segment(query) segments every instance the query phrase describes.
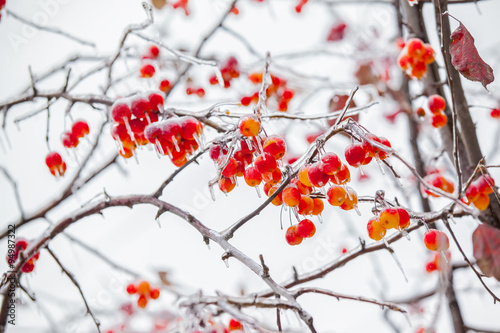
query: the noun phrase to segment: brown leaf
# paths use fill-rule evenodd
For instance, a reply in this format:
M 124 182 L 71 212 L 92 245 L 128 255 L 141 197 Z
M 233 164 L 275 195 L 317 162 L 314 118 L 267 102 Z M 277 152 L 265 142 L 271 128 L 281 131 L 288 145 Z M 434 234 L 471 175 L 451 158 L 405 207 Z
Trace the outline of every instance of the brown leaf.
M 500 230 L 487 224 L 481 224 L 474 232 L 472 236 L 473 248 L 473 254 L 476 259 L 478 265 L 481 270 L 486 276 L 493 276 L 500 282 Z
M 165 0 L 152 0 L 152 5 L 157 9 L 162 9 L 167 3 L 167 1 Z
M 474 43 L 474 39 L 470 33 L 461 22 L 459 26 L 451 35 L 450 53 L 452 60 L 452 65 L 466 78 L 472 81 L 480 81 L 485 88 L 485 90 L 487 85 L 494 81 L 493 69 L 480 57 Z

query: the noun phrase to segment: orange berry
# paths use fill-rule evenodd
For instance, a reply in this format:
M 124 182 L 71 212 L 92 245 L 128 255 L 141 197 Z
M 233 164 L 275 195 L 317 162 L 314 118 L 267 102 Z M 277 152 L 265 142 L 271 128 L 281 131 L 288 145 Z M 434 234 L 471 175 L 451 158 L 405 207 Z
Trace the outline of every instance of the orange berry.
M 220 190 L 226 194 L 230 192 L 234 189 L 236 185 L 236 181 L 230 178 L 229 178 L 222 176 L 218 183 L 219 187 Z
M 260 130 L 261 124 L 258 118 L 254 115 L 246 115 L 241 118 L 239 122 L 239 129 L 241 134 L 246 137 L 252 137 L 257 136 Z
M 427 248 L 432 251 L 445 251 L 449 249 L 449 242 L 448 238 L 446 234 L 438 230 L 434 229 L 430 229 L 424 236 L 424 243 Z
M 294 245 L 298 245 L 302 242 L 303 238 L 304 237 L 300 237 L 297 232 L 297 227 L 298 226 L 294 225 L 292 226 L 291 226 L 287 229 L 285 237 L 288 244 L 294 246 Z
M 297 213 L 301 215 L 307 215 L 311 214 L 314 208 L 314 203 L 313 199 L 306 195 L 302 195 L 299 202 L 297 209 Z
M 138 298 L 137 303 L 138 307 L 142 308 L 144 309 L 147 305 L 148 302 L 147 298 L 143 295 L 142 295 Z
M 144 281 L 140 282 L 137 288 L 138 293 L 141 295 L 145 295 L 149 293 L 150 289 L 150 285 L 147 281 Z
M 484 193 L 479 193 L 478 197 L 473 201 L 472 202 L 476 208 L 482 211 L 486 209 L 489 206 L 490 200 L 488 195 Z
M 283 203 L 282 197 L 283 193 L 283 191 L 282 191 L 270 202 L 274 205 L 277 206 L 281 206 Z M 269 197 L 273 195 L 276 191 L 278 188 L 277 184 L 268 190 L 268 195 Z
M 290 207 L 295 207 L 299 204 L 301 197 L 301 195 L 299 191 L 295 185 L 288 185 L 283 191 L 282 199 L 284 204 Z
M 357 206 L 358 199 L 357 194 L 352 188 L 348 187 L 346 187 L 346 195 L 344 203 L 340 206 L 341 209 L 346 210 L 351 210 L 355 207 Z
M 436 128 L 441 128 L 445 126 L 447 124 L 448 118 L 445 113 L 441 112 L 440 113 L 434 114 L 431 117 L 431 125 Z
M 386 233 L 386 229 L 382 226 L 378 217 L 374 215 L 369 221 L 367 225 L 368 236 L 372 239 L 376 241 L 380 240 L 384 237 Z
M 313 200 L 314 204 L 314 207 L 311 214 L 316 216 L 317 215 L 321 214 L 324 208 L 324 204 L 322 200 L 323 199 L 318 198 L 314 198 Z
M 301 168 L 298 174 L 299 179 L 301 183 L 308 187 L 312 187 L 312 185 L 309 180 L 308 174 L 309 166 L 305 166 Z
M 381 211 L 379 220 L 382 226 L 387 229 L 395 228 L 399 226 L 399 215 L 397 209 L 395 208 L 389 207 L 391 208 L 386 208 Z
M 327 194 L 327 201 L 333 206 L 341 206 L 344 202 L 346 200 L 347 194 L 345 190 L 342 186 L 337 185 L 333 185 L 328 189 Z

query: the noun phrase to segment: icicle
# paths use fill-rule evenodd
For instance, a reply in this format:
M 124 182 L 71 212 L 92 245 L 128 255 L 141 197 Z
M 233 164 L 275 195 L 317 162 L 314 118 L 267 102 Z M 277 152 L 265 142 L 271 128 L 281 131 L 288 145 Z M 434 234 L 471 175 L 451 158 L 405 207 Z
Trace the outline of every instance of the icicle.
M 375 158 L 379 167 L 381 171 L 382 175 L 385 175 L 385 172 L 383 168 L 382 163 L 379 157 L 378 156 Z
M 211 197 L 213 201 L 216 201 L 215 194 L 212 186 L 209 186 L 209 189 Z
M 261 194 L 259 186 L 257 185 L 258 186 L 254 186 L 254 187 L 256 190 L 258 197 L 261 198 Z
M 172 159 L 173 158 L 171 150 L 167 147 L 166 146 L 167 152 L 167 153 L 170 159 Z
M 237 185 L 235 186 L 239 186 L 238 181 L 236 176 L 231 177 L 234 178 L 234 183 Z
M 282 205 L 285 212 L 289 211 L 288 210 L 288 206 L 284 205 Z
M 252 150 L 253 146 L 253 143 L 249 138 L 245 137 L 245 141 L 249 149 Z
M 411 240 L 409 233 L 408 234 L 407 230 L 403 229 L 401 232 L 403 236 L 405 236 L 408 241 L 412 241 Z
M 162 148 L 161 144 L 158 139 L 155 139 L 155 145 L 157 149 L 155 150 L 156 152 L 157 157 L 160 158 L 161 158 L 160 152 L 162 155 L 166 155 L 165 154 L 163 150 L 163 146 Z
M 293 212 L 297 220 L 298 221 L 300 222 L 301 220 L 298 214 L 296 209 L 292 208 L 291 209 Z
M 133 149 L 132 154 L 136 163 L 139 165 L 139 162 L 136 151 L 134 150 Z
M 206 243 L 208 250 L 212 250 L 211 249 L 210 243 Z
M 225 85 L 225 83 L 221 72 L 218 66 L 214 66 L 214 71 L 217 78 L 218 82 L 221 87 L 224 87 Z
M 366 175 L 364 171 L 363 172 L 363 168 L 360 164 L 360 166 L 358 166 L 358 168 L 362 177 L 364 177 Z
M 145 116 L 147 120 L 148 125 L 150 125 L 152 122 L 151 121 L 148 113 L 146 113 Z
M 358 216 L 362 216 L 362 215 L 357 205 L 356 205 L 353 207 L 356 212 L 358 215 Z
M 223 259 L 223 260 L 226 267 L 227 268 L 229 268 L 229 263 L 228 258 L 227 258 Z
M 263 153 L 263 149 L 261 141 L 259 137 L 257 135 L 256 139 L 258 146 L 260 154 L 261 153 Z
M 449 264 L 449 262 L 447 258 L 446 253 L 442 250 L 441 249 L 440 253 L 443 259 L 446 263 L 447 264 Z
M 124 123 L 127 130 L 127 132 L 131 138 L 131 140 L 135 143 L 136 141 L 134 135 L 134 134 L 131 129 L 128 119 L 125 117 L 123 117 Z
M 237 184 L 235 182 L 235 178 L 234 180 L 235 177 L 231 177 L 229 178 L 232 184 Z
M 157 222 L 159 228 L 161 229 L 161 225 L 160 220 L 158 217 L 157 219 L 154 220 Z
M 320 223 L 323 224 L 324 221 L 322 215 L 320 214 L 318 214 L 317 217 Z
M 202 143 L 200 138 L 196 133 L 195 135 L 194 133 L 193 138 L 200 148 L 202 147 Z
M 179 147 L 176 139 L 174 135 L 172 135 L 172 141 L 174 145 L 177 152 L 180 152 L 180 148 Z
M 350 201 L 352 201 L 352 199 L 353 199 L 351 194 L 347 186 L 345 185 L 343 185 L 343 187 Z
M 395 261 L 398 267 L 402 273 L 405 280 L 408 284 L 408 280 L 401 263 L 392 249 L 389 245 L 386 239 L 387 238 L 383 238 L 383 241 L 386 247 L 388 248 L 391 255 Z

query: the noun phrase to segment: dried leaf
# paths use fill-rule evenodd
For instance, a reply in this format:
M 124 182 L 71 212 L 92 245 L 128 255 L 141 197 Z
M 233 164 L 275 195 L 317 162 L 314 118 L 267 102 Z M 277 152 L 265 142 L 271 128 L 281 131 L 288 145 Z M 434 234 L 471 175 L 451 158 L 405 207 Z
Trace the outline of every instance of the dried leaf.
M 500 282 L 500 230 L 487 224 L 481 224 L 474 232 L 472 236 L 473 248 L 473 254 L 476 259 L 478 265 L 481 270 L 486 276 L 493 276 Z
M 472 81 L 480 81 L 484 87 L 493 82 L 494 78 L 493 70 L 479 55 L 474 43 L 474 39 L 470 33 L 461 22 L 459 26 L 451 35 L 450 52 L 452 60 L 452 65 L 466 78 Z
M 165 0 L 152 0 L 152 5 L 157 9 L 162 9 L 167 3 L 167 1 Z
M 339 111 L 343 109 L 349 97 L 349 95 L 335 95 L 330 99 L 329 106 L 329 112 L 334 112 Z M 356 121 L 359 121 L 359 116 L 357 113 L 356 115 L 345 117 L 345 119 L 347 118 L 351 118 Z M 334 119 L 330 119 L 327 121 L 329 126 L 333 126 L 336 122 L 336 118 Z M 352 99 L 349 107 L 352 108 L 356 107 L 356 105 Z

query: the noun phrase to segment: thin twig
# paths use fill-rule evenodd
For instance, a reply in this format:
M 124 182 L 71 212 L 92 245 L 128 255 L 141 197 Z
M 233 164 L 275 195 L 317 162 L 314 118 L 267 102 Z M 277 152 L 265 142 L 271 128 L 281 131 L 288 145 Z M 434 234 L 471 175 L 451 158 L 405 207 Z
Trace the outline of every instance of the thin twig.
M 99 322 L 90 308 L 82 290 L 78 282 L 73 275 L 73 274 L 68 271 L 63 265 L 59 259 L 52 250 L 51 251 L 47 244 L 46 249 L 56 262 L 61 269 L 68 277 L 77 288 L 78 289 L 81 296 L 85 305 L 87 312 L 92 318 L 96 326 L 97 330 L 99 333 L 101 332 L 100 327 L 100 322 Z

